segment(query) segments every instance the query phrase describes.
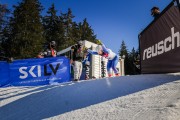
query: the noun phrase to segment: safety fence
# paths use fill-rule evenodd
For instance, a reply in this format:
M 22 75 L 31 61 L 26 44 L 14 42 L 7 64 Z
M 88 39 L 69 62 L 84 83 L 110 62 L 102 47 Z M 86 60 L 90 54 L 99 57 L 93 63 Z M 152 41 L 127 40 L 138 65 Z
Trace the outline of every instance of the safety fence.
M 0 87 L 7 86 L 30 86 L 45 85 L 49 84 L 66 82 L 70 81 L 70 62 L 68 58 L 64 57 L 57 57 L 55 58 L 50 58 L 32 59 L 16 60 L 11 63 L 6 63 L 8 62 L 2 61 L 0 63 Z

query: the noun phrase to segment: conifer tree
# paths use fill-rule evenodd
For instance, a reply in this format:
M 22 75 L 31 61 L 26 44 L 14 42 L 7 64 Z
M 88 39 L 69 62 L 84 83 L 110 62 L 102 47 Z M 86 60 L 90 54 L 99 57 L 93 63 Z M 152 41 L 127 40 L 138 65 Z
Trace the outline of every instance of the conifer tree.
M 125 66 L 125 74 L 128 74 L 126 75 L 130 74 L 131 68 L 130 67 L 130 63 L 128 50 L 126 45 L 124 41 L 124 39 L 121 44 L 119 52 L 119 56 L 122 57 L 124 56 L 125 58 L 124 64 Z
M 4 4 L 0 4 L 0 30 L 1 30 L 6 26 L 8 22 L 8 18 L 7 14 L 11 13 L 10 12 L 10 10 L 6 7 L 8 6 Z
M 140 53 L 139 46 L 138 48 L 135 52 L 135 56 L 134 63 L 136 67 L 136 73 L 139 74 L 141 73 L 140 64 Z
M 127 47 L 124 40 L 123 40 L 121 44 L 119 52 L 119 56 L 121 56 L 125 55 L 125 57 L 128 57 L 128 52 Z
M 42 50 L 42 45 L 44 41 L 43 32 L 43 27 L 41 21 L 41 17 L 40 13 L 42 10 L 43 9 L 39 1 L 37 0 L 21 0 L 23 1 L 16 6 L 14 6 L 15 9 L 13 13 L 13 16 L 10 22 L 12 23 L 10 24 L 12 31 L 11 30 L 11 35 L 10 42 L 12 46 L 11 47 L 11 51 L 12 55 L 18 58 L 29 58 L 36 57 L 37 53 Z
M 81 37 L 82 31 L 80 31 L 80 25 L 78 25 L 82 23 L 77 24 L 76 22 L 73 22 L 72 27 L 72 31 L 71 35 L 72 33 L 73 42 L 75 43 L 77 41 L 82 40 Z
M 64 32 L 63 23 L 59 16 L 57 16 L 57 10 L 55 10 L 55 7 L 53 3 L 52 6 L 48 9 L 47 14 L 49 14 L 44 17 L 43 18 L 43 24 L 45 32 L 44 31 L 47 42 L 54 41 L 56 41 L 57 47 L 56 45 L 57 49 L 57 50 L 61 50 L 63 46 L 64 42 L 63 44 L 64 40 Z
M 72 13 L 72 10 L 69 8 L 67 13 L 61 13 L 61 20 L 63 21 L 64 31 L 65 32 L 64 35 L 65 39 L 63 48 L 64 47 L 65 48 L 70 46 L 71 45 L 72 45 L 76 42 L 74 38 L 73 37 L 73 31 L 72 33 L 73 28 L 72 28 L 74 23 L 73 20 L 74 16 L 75 17 Z
M 139 53 L 139 49 L 135 50 L 133 46 L 132 52 L 131 50 L 129 57 L 130 59 L 131 73 L 131 74 L 135 75 L 133 74 L 140 74 L 140 62 L 139 58 L 140 60 L 139 56 L 140 58 Z
M 80 23 L 81 27 L 80 25 L 81 37 L 82 40 L 87 40 L 93 42 L 95 42 L 96 38 L 96 35 L 94 35 L 94 32 L 91 27 L 87 21 L 86 17 L 83 21 L 82 26 Z
M 6 32 L 6 28 L 8 24 L 9 20 L 9 17 L 7 16 L 10 12 L 10 10 L 6 7 L 8 6 L 4 4 L 0 4 L 0 51 L 4 51 L 3 48 L 4 46 L 2 45 L 6 42 L 7 38 L 8 37 L 5 37 Z
M 96 35 L 94 35 L 94 31 L 93 30 L 87 21 L 87 19 L 84 19 L 83 22 L 78 23 L 78 24 L 75 22 L 73 22 L 72 29 L 72 36 L 75 41 L 83 40 L 87 40 L 95 43 L 96 41 Z
M 129 63 L 130 73 L 128 73 L 132 75 L 137 74 L 136 71 L 136 69 L 134 63 L 135 58 L 136 54 L 136 52 L 134 48 L 133 46 L 133 48 L 129 54 Z

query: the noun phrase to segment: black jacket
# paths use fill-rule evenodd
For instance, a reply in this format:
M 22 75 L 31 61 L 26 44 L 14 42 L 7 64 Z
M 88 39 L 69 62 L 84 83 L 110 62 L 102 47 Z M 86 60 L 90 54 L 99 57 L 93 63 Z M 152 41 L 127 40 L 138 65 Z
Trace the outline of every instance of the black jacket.
M 83 45 L 81 49 L 78 45 L 75 45 L 71 47 L 71 58 L 69 59 L 72 59 L 74 61 L 80 61 L 84 60 L 85 52 L 84 54 L 84 49 Z

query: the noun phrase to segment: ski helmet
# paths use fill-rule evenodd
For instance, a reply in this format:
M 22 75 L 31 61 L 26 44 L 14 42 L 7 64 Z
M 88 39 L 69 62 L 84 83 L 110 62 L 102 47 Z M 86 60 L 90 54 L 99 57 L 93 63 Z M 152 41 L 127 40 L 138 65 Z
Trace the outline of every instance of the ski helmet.
M 100 45 L 99 44 L 96 48 L 96 52 L 102 51 L 102 46 Z

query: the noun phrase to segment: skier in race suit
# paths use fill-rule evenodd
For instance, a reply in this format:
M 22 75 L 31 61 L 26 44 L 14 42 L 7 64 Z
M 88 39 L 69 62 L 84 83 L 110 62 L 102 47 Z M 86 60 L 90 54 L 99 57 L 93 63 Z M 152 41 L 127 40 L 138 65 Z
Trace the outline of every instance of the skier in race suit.
M 110 72 L 111 68 L 112 68 L 116 76 L 120 76 L 119 72 L 116 67 L 119 60 L 119 59 L 118 55 L 111 51 L 113 50 L 106 48 L 106 47 L 105 45 L 101 43 L 102 42 L 98 40 L 98 44 L 100 44 L 96 47 L 96 51 L 93 51 L 89 49 L 88 50 L 89 53 L 95 55 L 99 55 L 106 58 L 107 60 L 108 58 L 107 68 L 108 76 L 111 77 L 112 75 L 111 70 Z

